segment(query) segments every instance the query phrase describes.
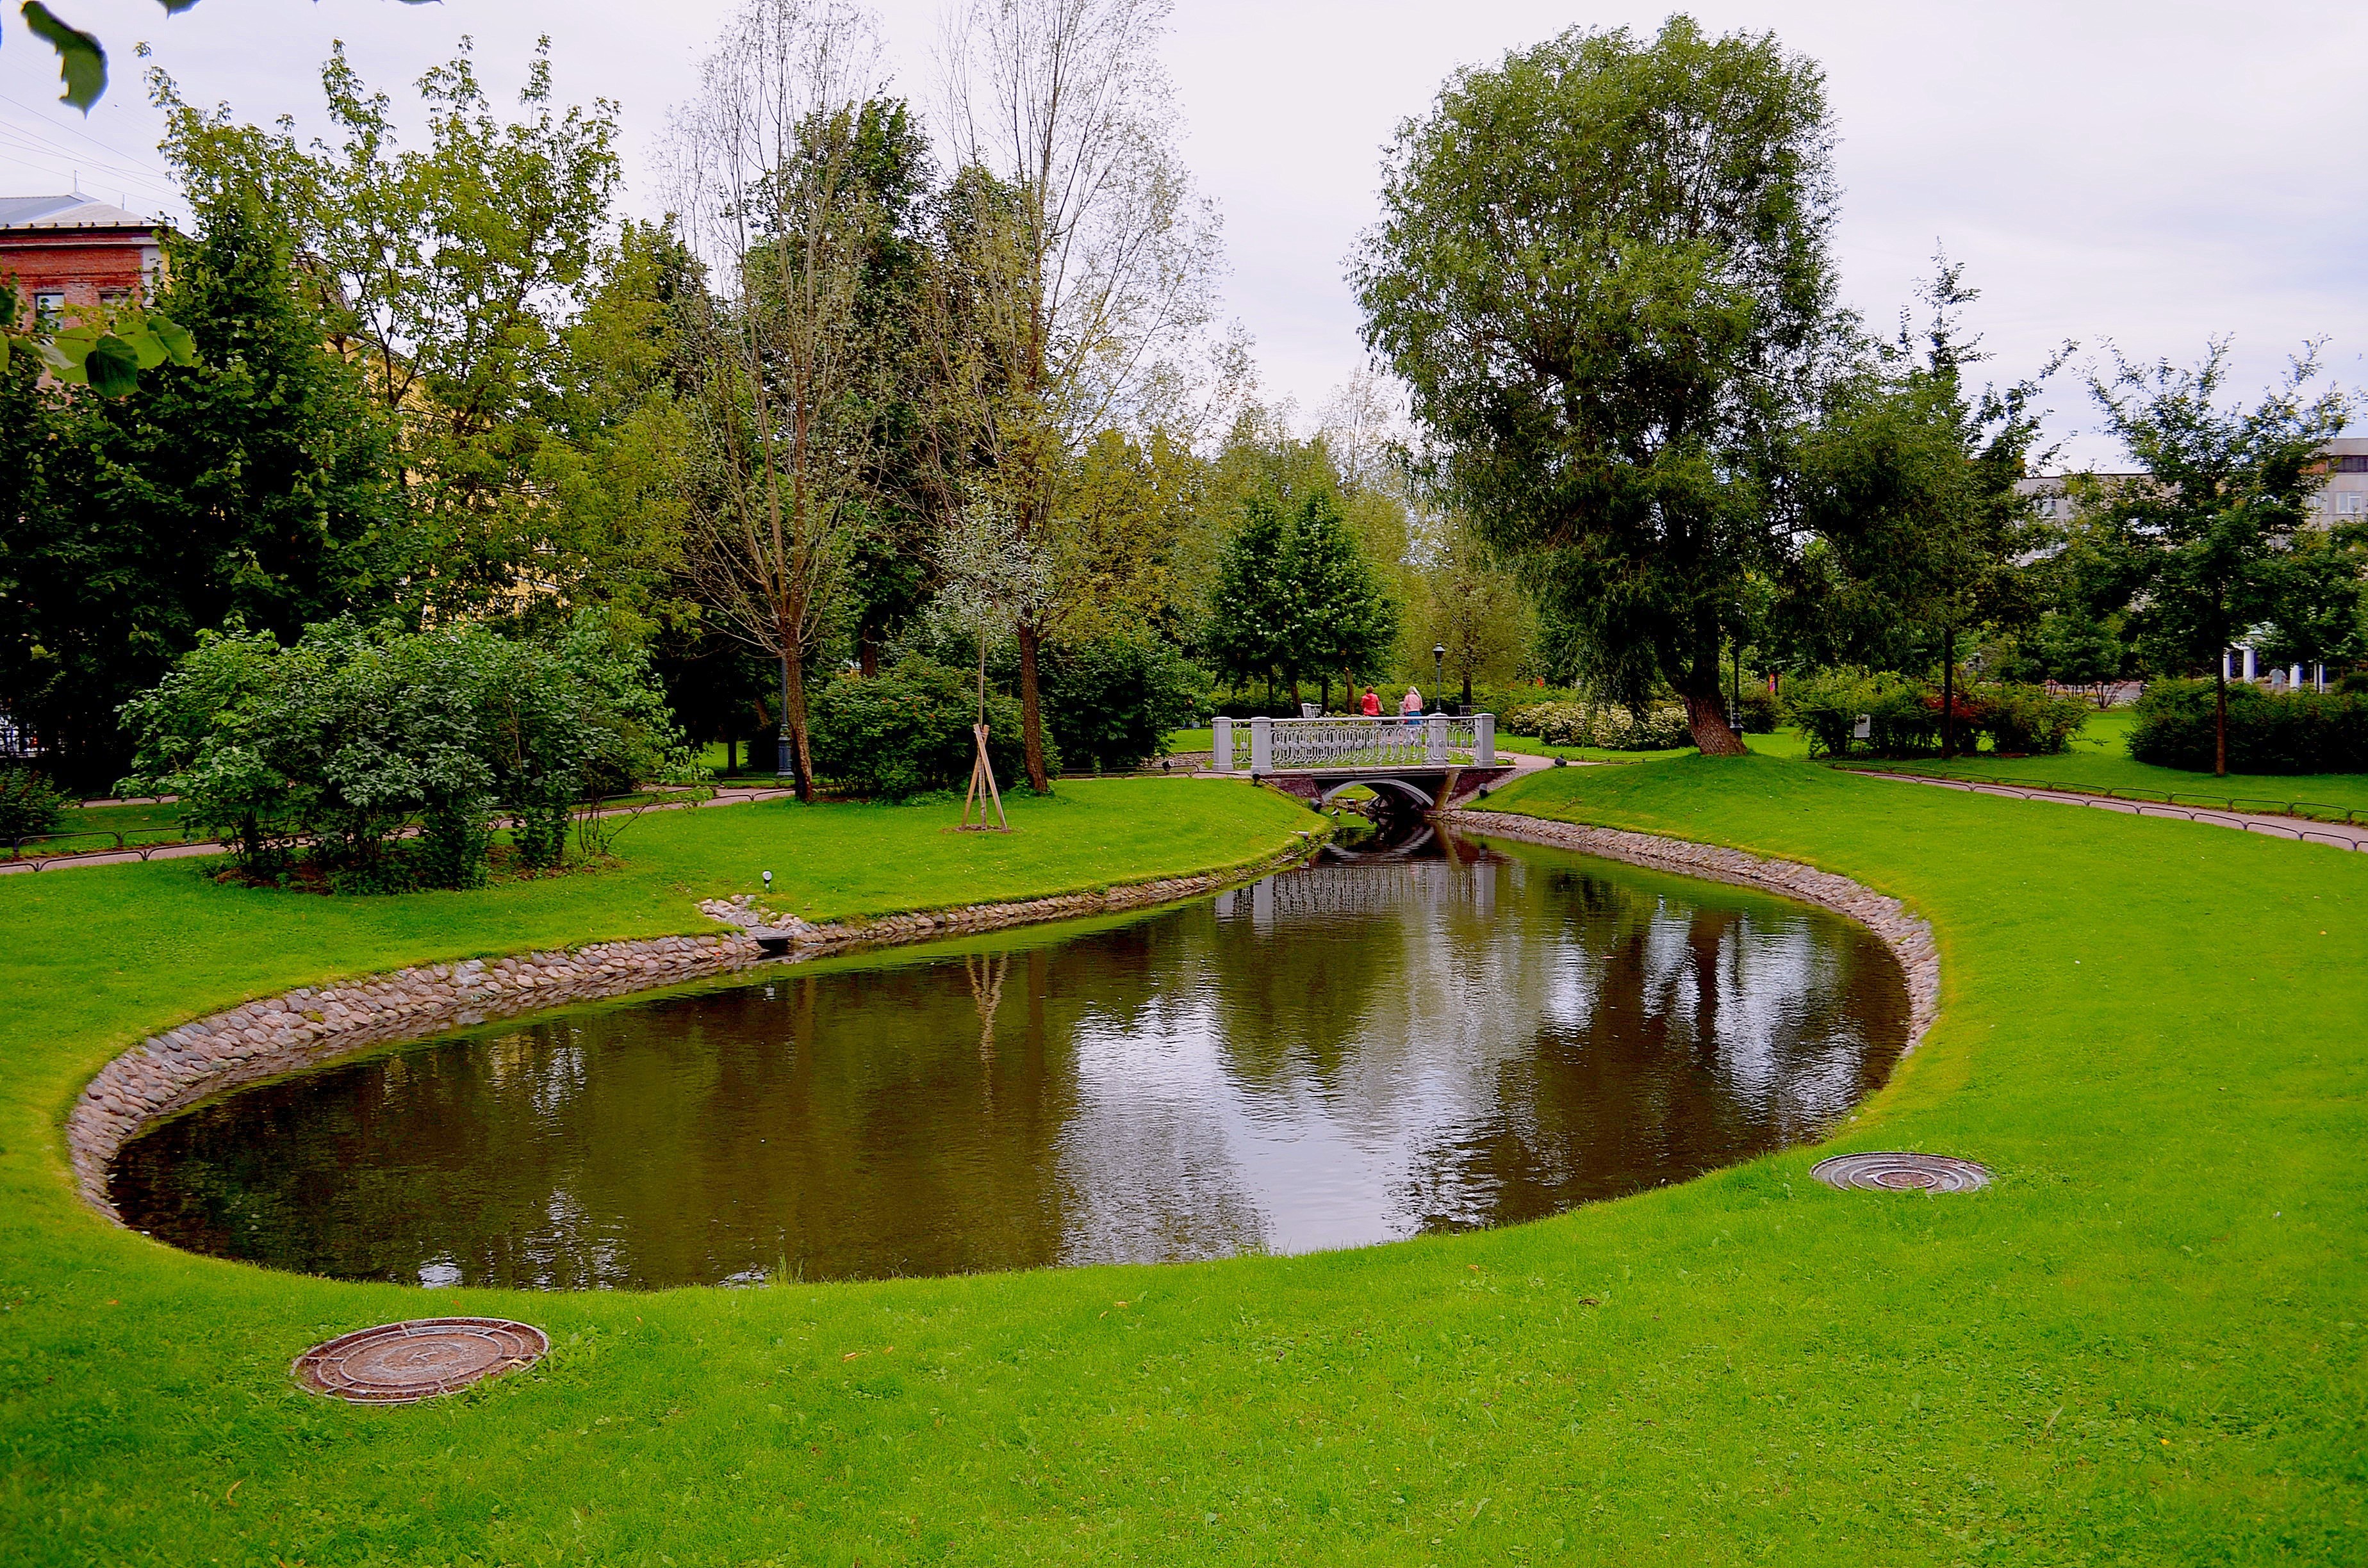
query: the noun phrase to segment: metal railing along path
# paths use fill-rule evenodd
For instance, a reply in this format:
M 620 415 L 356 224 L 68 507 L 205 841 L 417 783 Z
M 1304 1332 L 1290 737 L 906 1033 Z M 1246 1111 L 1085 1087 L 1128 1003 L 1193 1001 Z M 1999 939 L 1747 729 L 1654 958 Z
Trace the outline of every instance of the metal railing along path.
M 2368 825 L 2331 822 L 2315 828 L 2292 825 L 2296 821 L 2317 820 L 2272 817 L 2212 808 L 2105 796 L 2094 791 L 2066 790 L 1880 769 L 1850 769 L 1863 776 L 1888 778 L 1968 792 L 2048 802 L 2074 804 L 2135 815 L 2181 820 L 2368 853 Z
M 2368 825 L 2368 808 L 2191 791 L 2162 790 L 2141 787 L 2100 785 L 2050 780 L 2000 779 L 1971 775 L 1918 772 L 1910 768 L 1857 765 L 1843 761 L 1827 764 L 1838 770 L 1954 784 L 1994 785 L 2060 794 L 2088 795 L 2136 803 L 2221 810 L 2250 815 L 2274 815 L 2352 825 Z

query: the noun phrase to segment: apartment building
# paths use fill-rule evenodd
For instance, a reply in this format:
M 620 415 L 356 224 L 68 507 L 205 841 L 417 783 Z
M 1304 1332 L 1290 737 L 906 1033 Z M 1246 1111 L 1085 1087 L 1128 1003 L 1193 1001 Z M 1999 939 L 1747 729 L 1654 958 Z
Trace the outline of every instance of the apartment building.
M 2326 528 L 2346 521 L 2368 521 L 2368 437 L 2346 437 L 2330 441 L 2322 450 L 2323 484 L 2310 500 L 2313 523 Z M 2228 678 L 2263 682 L 2275 690 L 2303 685 L 2323 687 L 2328 676 L 2323 666 L 2270 665 L 2260 659 L 2255 647 L 2241 642 L 2223 654 L 2224 672 Z M 2042 517 L 2068 519 L 2074 510 L 2062 475 L 2022 480 L 2017 489 L 2036 498 Z M 2140 477 L 2135 473 L 2100 472 L 2093 476 L 2106 483 Z

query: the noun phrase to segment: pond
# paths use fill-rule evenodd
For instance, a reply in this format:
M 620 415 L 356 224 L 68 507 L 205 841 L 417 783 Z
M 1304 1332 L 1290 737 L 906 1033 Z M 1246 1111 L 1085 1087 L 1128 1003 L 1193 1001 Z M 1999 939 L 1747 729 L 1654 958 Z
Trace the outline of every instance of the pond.
M 1546 850 L 1450 840 L 1420 826 L 1410 842 L 1343 855 L 1216 897 L 1128 917 L 745 972 L 724 983 L 502 1023 L 236 1091 L 148 1130 L 118 1156 L 111 1195 L 129 1224 L 188 1249 L 340 1278 L 552 1289 L 822 1280 L 1314 1250 L 1515 1222 L 1687 1177 L 1819 1135 L 1885 1079 L 1907 1037 L 1908 995 L 1897 961 L 1868 931 L 1817 908 Z

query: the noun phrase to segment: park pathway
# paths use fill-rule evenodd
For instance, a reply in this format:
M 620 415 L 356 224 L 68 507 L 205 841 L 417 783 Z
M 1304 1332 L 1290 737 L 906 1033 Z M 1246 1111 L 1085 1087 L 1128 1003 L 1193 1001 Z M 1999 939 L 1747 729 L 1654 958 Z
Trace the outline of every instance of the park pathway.
M 2064 790 L 2040 790 L 1998 781 L 1975 781 L 1884 770 L 1846 769 L 1861 777 L 1877 778 L 2021 800 L 2077 805 L 2142 816 L 2172 818 L 2358 851 L 2368 851 L 2368 825 L 2319 822 L 2303 818 L 2122 800 Z
M 219 855 L 225 851 L 218 840 L 159 845 L 77 854 L 33 855 L 0 863 L 0 875 L 38 872 L 47 869 L 101 866 Z M 644 805 L 612 808 L 598 814 L 606 815 L 657 810 L 677 810 L 746 803 L 777 799 L 794 793 L 788 788 L 735 786 L 720 788 L 712 797 L 704 801 L 655 802 Z

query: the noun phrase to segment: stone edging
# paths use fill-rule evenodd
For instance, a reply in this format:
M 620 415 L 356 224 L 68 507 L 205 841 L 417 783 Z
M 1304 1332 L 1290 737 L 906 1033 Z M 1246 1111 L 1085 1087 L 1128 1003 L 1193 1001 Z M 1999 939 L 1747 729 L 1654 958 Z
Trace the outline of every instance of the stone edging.
M 110 1061 L 87 1085 L 66 1119 L 66 1139 L 77 1190 L 88 1205 L 121 1223 L 107 1195 L 108 1170 L 120 1148 L 154 1121 L 232 1088 L 295 1072 L 376 1045 L 471 1027 L 483 1022 L 571 1003 L 603 999 L 728 972 L 766 960 L 760 945 L 743 929 L 720 934 L 602 942 L 500 958 L 418 966 L 258 1000 L 154 1035 Z M 1299 861 L 1315 846 L 1315 835 L 1300 830 L 1294 846 L 1250 867 L 1111 887 L 1108 890 L 801 927 L 794 941 L 798 958 L 1149 906 L 1213 892 Z
M 1755 887 L 1829 909 L 1868 927 L 1891 949 L 1906 971 L 1911 1005 L 1910 1025 L 1903 1056 L 1915 1051 L 1937 1017 L 1940 985 L 1939 956 L 1931 926 L 1900 902 L 1840 875 L 1804 865 L 1690 841 L 1492 811 L 1460 811 L 1452 814 L 1464 831 L 1537 843 L 1695 878 Z

